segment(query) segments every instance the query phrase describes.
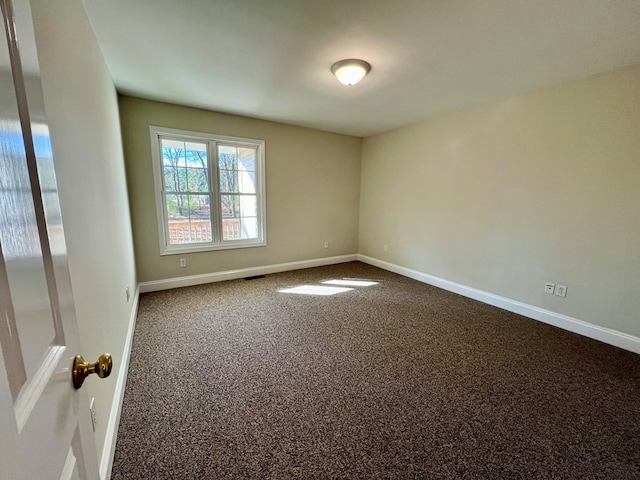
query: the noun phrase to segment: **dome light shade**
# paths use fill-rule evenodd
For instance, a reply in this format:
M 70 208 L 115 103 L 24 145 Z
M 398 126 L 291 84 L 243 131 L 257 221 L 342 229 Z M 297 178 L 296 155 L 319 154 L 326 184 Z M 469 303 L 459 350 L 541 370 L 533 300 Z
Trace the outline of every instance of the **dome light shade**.
M 361 81 L 371 68 L 370 64 L 362 60 L 356 59 L 347 59 L 336 62 L 330 69 L 341 83 L 348 86 L 354 85 Z

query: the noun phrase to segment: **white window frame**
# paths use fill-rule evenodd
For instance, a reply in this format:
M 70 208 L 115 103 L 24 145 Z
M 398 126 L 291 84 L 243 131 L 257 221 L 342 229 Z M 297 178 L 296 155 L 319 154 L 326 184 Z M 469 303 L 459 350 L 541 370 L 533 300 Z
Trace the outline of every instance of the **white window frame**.
M 260 140 L 181 130 L 155 126 L 150 126 L 151 147 L 155 189 L 155 197 L 159 237 L 160 255 L 168 255 L 219 250 L 266 246 L 266 202 L 265 179 L 265 142 Z M 165 198 L 166 193 L 163 178 L 163 159 L 161 149 L 161 137 L 178 140 L 207 143 L 208 179 L 211 199 L 210 204 L 211 227 L 212 241 L 174 245 L 169 244 L 169 234 L 168 215 Z M 249 146 L 256 148 L 256 154 L 255 163 L 258 237 L 254 239 L 222 240 L 222 222 L 219 177 L 219 164 L 217 147 L 219 143 L 225 145 Z

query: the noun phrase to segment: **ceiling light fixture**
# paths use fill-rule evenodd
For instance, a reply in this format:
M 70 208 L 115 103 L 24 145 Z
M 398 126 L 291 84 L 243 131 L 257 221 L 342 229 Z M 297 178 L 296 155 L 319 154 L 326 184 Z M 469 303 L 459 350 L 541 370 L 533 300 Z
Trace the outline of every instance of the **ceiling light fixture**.
M 361 81 L 371 68 L 370 64 L 362 60 L 356 59 L 346 59 L 337 62 L 331 66 L 331 70 L 341 83 L 348 86 L 354 85 Z

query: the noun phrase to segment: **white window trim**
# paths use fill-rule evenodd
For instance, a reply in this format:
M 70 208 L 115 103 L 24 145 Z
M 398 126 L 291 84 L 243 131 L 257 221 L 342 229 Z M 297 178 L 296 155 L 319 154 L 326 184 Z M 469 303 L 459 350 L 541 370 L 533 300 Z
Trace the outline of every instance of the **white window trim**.
M 156 210 L 160 251 L 160 255 L 168 255 L 263 246 L 267 246 L 266 233 L 266 201 L 265 178 L 265 142 L 261 140 L 227 136 L 198 132 L 187 131 L 155 126 L 149 126 L 150 134 L 154 180 Z M 215 198 L 219 204 L 218 163 L 215 147 L 217 143 L 231 143 L 256 147 L 256 177 L 257 217 L 259 234 L 257 239 L 229 240 L 216 243 L 213 233 L 213 228 L 218 228 L 213 222 L 221 223 L 218 212 L 219 206 L 212 213 L 212 242 L 192 244 L 169 245 L 168 221 L 165 200 L 160 143 L 160 136 L 167 136 L 182 140 L 198 142 L 208 142 L 207 155 L 209 163 L 209 181 L 212 188 L 210 192 L 212 205 Z

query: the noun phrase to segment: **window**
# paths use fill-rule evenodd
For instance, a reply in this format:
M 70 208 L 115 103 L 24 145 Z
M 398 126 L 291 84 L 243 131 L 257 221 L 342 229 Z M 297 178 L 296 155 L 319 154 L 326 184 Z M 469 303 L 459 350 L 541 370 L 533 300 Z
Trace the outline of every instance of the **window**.
M 161 255 L 211 250 L 248 247 L 265 245 L 264 141 L 175 130 L 150 126 Z

